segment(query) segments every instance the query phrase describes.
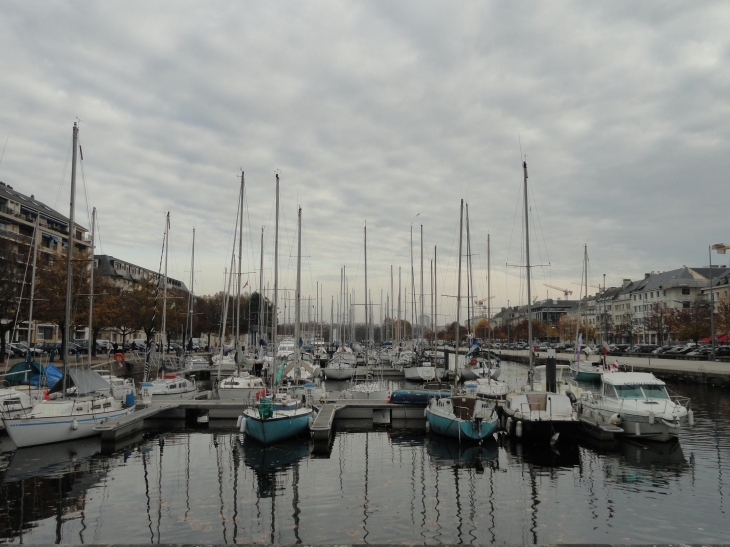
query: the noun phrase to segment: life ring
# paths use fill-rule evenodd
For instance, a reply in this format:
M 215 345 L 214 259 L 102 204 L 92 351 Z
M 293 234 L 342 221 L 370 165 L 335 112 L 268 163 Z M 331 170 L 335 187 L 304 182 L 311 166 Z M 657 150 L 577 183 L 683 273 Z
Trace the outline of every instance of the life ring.
M 114 354 L 114 360 L 118 367 L 118 368 L 122 368 L 126 361 L 124 354 L 120 352 L 121 353 L 118 353 Z
M 260 390 L 256 392 L 256 399 L 258 402 L 261 398 L 265 396 L 265 390 Z
M 471 367 L 472 366 L 475 366 L 477 364 L 477 360 L 474 358 L 472 358 L 469 363 Z

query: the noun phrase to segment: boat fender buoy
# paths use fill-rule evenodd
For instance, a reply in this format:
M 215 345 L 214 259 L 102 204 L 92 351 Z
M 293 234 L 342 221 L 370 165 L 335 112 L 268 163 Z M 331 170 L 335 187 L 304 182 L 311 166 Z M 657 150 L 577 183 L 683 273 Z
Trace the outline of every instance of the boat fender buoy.
M 474 358 L 472 358 L 469 363 L 471 367 L 472 366 L 475 366 L 477 364 L 477 360 Z
M 386 403 L 389 404 L 390 404 L 391 400 L 391 392 L 389 391 L 386 398 Z
M 655 421 L 655 417 L 654 413 L 650 411 L 649 414 L 648 418 L 649 422 L 650 425 L 654 425 Z
M 618 425 L 622 423 L 623 420 L 620 414 L 613 414 L 610 418 L 610 423 L 614 425 Z
M 688 422 L 690 426 L 693 426 L 694 424 L 694 415 L 692 410 L 689 410 L 687 415 L 688 417 Z
M 43 391 L 43 400 L 50 400 L 49 390 L 47 389 Z
M 311 429 L 314 423 L 314 418 L 311 414 L 308 421 L 308 425 L 309 429 Z
M 240 429 L 242 420 L 243 419 L 243 415 L 239 415 L 238 419 L 237 420 L 237 424 L 236 428 L 239 429 Z
M 507 418 L 506 423 L 506 428 L 505 428 L 508 435 L 511 435 L 512 433 L 512 427 L 513 421 L 511 417 L 509 418 Z
M 521 438 L 523 433 L 523 425 L 522 421 L 518 421 L 515 428 L 515 433 L 517 438 Z
M 246 425 L 246 417 L 243 415 L 239 416 L 240 420 L 239 430 L 241 433 L 245 433 Z
M 427 421 L 425 425 L 426 434 L 430 432 L 430 422 Z
M 428 407 L 424 408 L 424 417 L 427 417 L 428 413 Z
M 72 422 L 71 427 L 74 431 L 78 430 L 78 422 L 75 418 Z
M 635 434 L 637 437 L 641 435 L 640 425 L 639 422 L 635 422 Z

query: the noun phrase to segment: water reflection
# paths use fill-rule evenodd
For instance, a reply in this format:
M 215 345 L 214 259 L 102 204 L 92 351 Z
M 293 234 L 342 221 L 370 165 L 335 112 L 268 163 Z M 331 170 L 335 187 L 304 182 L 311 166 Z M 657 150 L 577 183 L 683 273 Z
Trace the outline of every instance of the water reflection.
M 555 450 L 504 438 L 480 445 L 462 445 L 434 435 L 393 430 L 337 431 L 329 458 L 312 458 L 312 445 L 306 439 L 265 447 L 233 430 L 181 431 L 150 434 L 126 449 L 102 456 L 96 441 L 88 440 L 0 454 L 0 541 L 11 543 L 116 543 L 122 538 L 129 543 L 427 543 L 648 543 L 667 542 L 718 543 L 724 541 L 727 529 L 724 496 L 730 450 L 730 396 L 707 386 L 677 387 L 693 398 L 696 426 L 683 431 L 678 444 L 620 443 L 605 447 L 580 443 Z

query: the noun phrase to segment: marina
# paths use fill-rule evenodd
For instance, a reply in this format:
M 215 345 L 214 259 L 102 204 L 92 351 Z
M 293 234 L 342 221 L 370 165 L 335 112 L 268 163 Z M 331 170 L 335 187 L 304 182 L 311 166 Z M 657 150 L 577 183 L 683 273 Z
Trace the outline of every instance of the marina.
M 128 543 L 310 543 L 333 544 L 417 542 L 421 543 L 526 544 L 573 543 L 722 543 L 726 538 L 727 479 L 730 474 L 730 427 L 727 421 L 730 399 L 727 392 L 710 384 L 668 384 L 670 391 L 692 398 L 695 424 L 682 429 L 676 443 L 603 442 L 589 438 L 552 448 L 498 435 L 483 444 L 462 444 L 415 427 L 409 429 L 376 422 L 355 405 L 333 419 L 338 402 L 326 402 L 318 419 L 334 424 L 326 451 L 316 451 L 316 441 L 304 436 L 267 447 L 238 432 L 231 403 L 216 401 L 181 401 L 173 405 L 190 405 L 190 409 L 151 407 L 168 417 L 145 416 L 146 426 L 110 452 L 102 451 L 102 436 L 59 444 L 46 448 L 9 449 L 7 437 L 0 437 L 0 491 L 6 503 L 0 508 L 0 540 L 9 543 L 118 543 L 121 536 Z M 201 405 L 212 414 L 206 429 L 185 418 L 185 411 Z M 524 365 L 505 363 L 504 377 L 512 383 L 525 380 Z M 416 421 L 424 422 L 422 409 Z

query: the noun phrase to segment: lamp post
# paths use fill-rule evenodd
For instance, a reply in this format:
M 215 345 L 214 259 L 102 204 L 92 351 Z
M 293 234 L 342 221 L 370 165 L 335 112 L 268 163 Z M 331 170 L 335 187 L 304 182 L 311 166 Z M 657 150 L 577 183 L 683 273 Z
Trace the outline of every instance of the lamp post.
M 708 248 L 710 275 L 710 297 L 711 317 L 710 315 L 711 323 L 711 351 L 710 360 L 715 362 L 716 348 L 714 318 L 714 304 L 713 275 L 711 255 L 711 250 L 716 250 L 718 254 L 725 254 L 726 250 L 730 248 L 730 246 L 727 246 L 721 243 L 722 244 L 714 244 Z

